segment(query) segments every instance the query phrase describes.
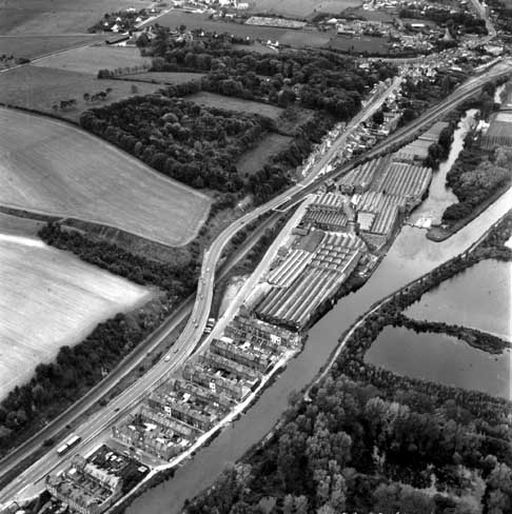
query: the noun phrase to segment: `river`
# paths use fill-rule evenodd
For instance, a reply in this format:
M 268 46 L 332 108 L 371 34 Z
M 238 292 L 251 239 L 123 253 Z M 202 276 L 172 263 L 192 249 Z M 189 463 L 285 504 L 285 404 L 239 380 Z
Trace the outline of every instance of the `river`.
M 388 326 L 382 331 L 365 356 L 365 361 L 398 374 L 429 380 L 470 390 L 480 391 L 511 400 L 510 364 L 511 352 L 507 350 L 499 355 L 493 355 L 472 347 L 465 342 L 446 334 L 430 333 L 416 333 L 412 330 L 402 327 L 394 327 Z
M 441 162 L 438 170 L 434 171 L 432 180 L 430 185 L 428 198 L 411 214 L 410 221 L 412 224 L 416 223 L 421 219 L 429 219 L 432 224 L 439 224 L 444 210 L 450 205 L 459 201 L 451 190 L 446 187 L 446 176 L 462 150 L 464 145 L 464 140 L 466 135 L 473 125 L 477 109 L 469 109 L 462 117 L 453 135 L 453 140 L 448 157 L 445 161 Z
M 273 427 L 287 407 L 289 394 L 299 391 L 312 381 L 337 344 L 340 334 L 349 328 L 373 303 L 467 249 L 475 241 L 495 222 L 507 212 L 512 204 L 512 190 L 511 188 L 481 215 L 444 242 L 436 243 L 426 239 L 424 230 L 405 226 L 376 271 L 364 286 L 357 291 L 343 298 L 320 320 L 309 331 L 304 350 L 292 361 L 271 387 L 265 390 L 253 407 L 229 428 L 225 429 L 209 446 L 197 452 L 194 458 L 177 470 L 174 477 L 151 489 L 136 499 L 127 510 L 128 514 L 143 512 L 147 514 L 179 514 L 185 500 L 193 497 L 202 490 L 210 486 L 227 464 L 235 462 L 252 446 L 263 438 Z

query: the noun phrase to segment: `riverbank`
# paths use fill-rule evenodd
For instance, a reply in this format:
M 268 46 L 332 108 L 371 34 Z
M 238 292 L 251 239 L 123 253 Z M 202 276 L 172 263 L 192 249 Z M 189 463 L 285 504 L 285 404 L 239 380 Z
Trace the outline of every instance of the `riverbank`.
M 426 236 L 429 240 L 436 242 L 440 242 L 444 241 L 452 236 L 463 228 L 469 223 L 482 214 L 486 209 L 500 198 L 504 194 L 509 190 L 511 184 L 508 184 L 501 188 L 472 211 L 470 215 L 459 221 L 449 227 L 445 227 L 442 225 L 433 225 L 428 230 Z

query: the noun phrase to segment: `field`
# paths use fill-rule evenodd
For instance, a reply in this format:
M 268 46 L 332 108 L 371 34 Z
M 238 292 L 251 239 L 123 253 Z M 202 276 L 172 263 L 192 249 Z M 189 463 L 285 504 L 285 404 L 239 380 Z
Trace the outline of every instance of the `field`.
M 85 2 L 78 0 L 2 0 L 0 23 L 0 34 L 20 35 L 35 34 L 42 34 L 51 35 L 59 33 L 73 33 L 84 32 L 100 18 L 106 12 L 110 12 L 130 7 L 134 7 L 140 9 L 149 5 L 150 1 L 132 0 L 89 0 Z
M 195 80 L 199 80 L 205 75 L 200 73 L 176 72 L 145 72 L 143 73 L 133 74 L 127 75 L 123 75 L 123 79 L 128 80 L 140 81 L 153 83 L 166 84 L 179 84 Z
M 154 171 L 137 160 L 83 131 L 61 122 L 8 109 L 0 109 L 0 125 L 10 127 L 0 133 L 0 176 L 3 186 L 0 191 L 0 203 L 6 206 L 49 214 L 72 217 L 112 226 L 161 243 L 173 246 L 183 245 L 195 237 L 208 214 L 210 200 L 205 196 Z
M 386 39 L 377 37 L 364 36 L 356 38 L 345 36 L 336 36 L 329 41 L 329 47 L 349 53 L 353 53 L 357 54 L 367 52 L 371 54 L 375 54 L 377 53 L 383 55 L 388 54 L 390 49 L 389 44 Z
M 46 246 L 40 239 L 0 234 L 0 347 L 0 399 L 16 385 L 20 385 L 29 379 L 37 365 L 42 362 L 51 362 L 61 346 L 80 342 L 101 321 L 121 311 L 126 311 L 148 300 L 151 294 L 148 290 L 81 261 L 71 254 Z
M 0 36 L 0 54 L 12 55 L 19 58 L 21 57 L 33 59 L 67 48 L 79 46 L 85 44 L 104 40 L 106 36 L 92 35 L 75 35 L 53 36 L 32 36 Z
M 270 133 L 255 148 L 248 151 L 237 161 L 236 166 L 239 172 L 242 177 L 255 173 L 261 169 L 268 161 L 270 157 L 278 153 L 286 148 L 292 139 L 293 138 L 274 133 Z
M 317 12 L 324 12 L 336 14 L 341 12 L 344 8 L 361 5 L 362 0 L 254 0 L 249 4 L 254 12 L 262 12 L 285 15 L 291 17 L 293 16 L 301 18 L 305 18 Z
M 119 80 L 98 80 L 93 75 L 28 65 L 0 74 L 0 102 L 6 104 L 32 109 L 53 114 L 72 121 L 77 121 L 83 111 L 91 107 L 100 106 L 137 94 L 149 94 L 161 88 L 161 86 L 149 83 L 136 83 Z M 92 95 L 107 88 L 113 89 L 105 102 L 87 102 L 82 98 L 85 93 Z M 67 99 L 77 99 L 77 104 L 74 108 L 56 111 L 52 110 L 53 105 Z
M 292 44 L 297 47 L 316 46 L 323 46 L 328 42 L 329 38 L 326 34 L 310 30 L 294 30 L 269 27 L 265 27 L 246 25 L 239 23 L 228 22 L 209 20 L 206 15 L 195 14 L 178 11 L 171 11 L 158 19 L 158 24 L 174 28 L 182 24 L 190 29 L 195 28 L 202 28 L 208 31 L 232 34 L 241 37 L 249 37 L 253 39 L 265 41 L 270 40 L 277 40 L 283 43 Z
M 39 59 L 35 65 L 38 66 L 83 73 L 89 73 L 95 76 L 100 69 L 112 69 L 143 65 L 146 64 L 150 65 L 151 59 L 147 57 L 142 57 L 138 48 L 132 47 L 121 47 L 101 45 L 87 46 L 71 49 L 58 54 Z
M 207 92 L 201 92 L 190 96 L 186 99 L 208 107 L 220 108 L 248 113 L 260 114 L 268 117 L 274 120 L 277 120 L 284 110 L 273 105 L 247 100 L 240 99 L 232 97 L 228 97 Z

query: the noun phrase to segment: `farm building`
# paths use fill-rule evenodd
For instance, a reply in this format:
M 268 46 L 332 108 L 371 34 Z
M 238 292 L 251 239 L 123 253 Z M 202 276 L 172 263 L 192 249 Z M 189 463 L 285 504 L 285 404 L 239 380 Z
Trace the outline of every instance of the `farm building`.
M 489 125 L 482 137 L 482 145 L 484 148 L 491 149 L 496 146 L 512 146 L 512 111 L 502 110 L 491 117 L 491 120 Z
M 433 143 L 437 143 L 440 135 L 443 129 L 448 126 L 448 122 L 437 122 L 428 129 L 428 130 L 416 139 L 395 153 L 394 160 L 397 160 L 406 162 L 423 161 L 428 155 L 428 150 Z

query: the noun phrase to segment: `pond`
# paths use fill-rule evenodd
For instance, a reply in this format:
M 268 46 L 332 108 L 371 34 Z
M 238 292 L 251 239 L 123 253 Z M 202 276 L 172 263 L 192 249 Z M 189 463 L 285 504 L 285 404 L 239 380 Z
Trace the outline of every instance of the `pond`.
M 380 334 L 365 356 L 365 361 L 399 374 L 455 386 L 470 390 L 480 391 L 511 400 L 511 386 L 510 375 L 511 353 L 509 349 L 500 355 L 493 355 L 472 347 L 463 341 L 449 335 L 433 333 L 416 333 L 412 330 L 401 327 L 387 326 Z
M 420 300 L 409 307 L 404 313 L 411 318 L 422 320 L 438 321 L 466 326 L 490 333 L 507 340 L 512 341 L 511 319 L 511 289 L 512 263 L 503 262 L 494 260 L 484 260 L 452 278 L 444 282 L 437 288 L 425 294 Z

